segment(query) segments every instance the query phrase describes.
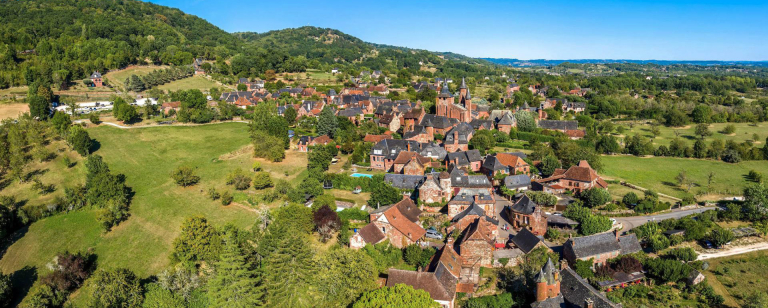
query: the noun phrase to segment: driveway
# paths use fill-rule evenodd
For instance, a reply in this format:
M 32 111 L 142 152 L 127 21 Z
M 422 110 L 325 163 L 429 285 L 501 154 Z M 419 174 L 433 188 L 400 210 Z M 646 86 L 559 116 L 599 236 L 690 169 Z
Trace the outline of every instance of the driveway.
M 645 223 L 649 221 L 660 221 L 673 218 L 678 219 L 686 216 L 703 212 L 708 210 L 717 209 L 717 206 L 711 206 L 707 207 L 703 207 L 695 209 L 676 211 L 661 214 L 644 216 L 620 217 L 614 217 L 615 220 L 623 225 L 623 231 L 628 231 Z
M 745 246 L 735 247 L 727 250 L 719 251 L 712 253 L 703 253 L 698 256 L 697 260 L 702 260 L 716 258 L 731 256 L 741 254 L 747 253 L 755 251 L 764 250 L 768 249 L 768 242 L 762 242 Z

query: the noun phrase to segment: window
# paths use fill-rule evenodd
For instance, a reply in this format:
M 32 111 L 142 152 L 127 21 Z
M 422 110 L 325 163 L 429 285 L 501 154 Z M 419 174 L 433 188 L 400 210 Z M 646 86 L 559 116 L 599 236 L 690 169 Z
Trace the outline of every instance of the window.
M 375 149 L 374 152 L 374 154 L 378 155 L 382 154 L 382 150 L 378 149 Z

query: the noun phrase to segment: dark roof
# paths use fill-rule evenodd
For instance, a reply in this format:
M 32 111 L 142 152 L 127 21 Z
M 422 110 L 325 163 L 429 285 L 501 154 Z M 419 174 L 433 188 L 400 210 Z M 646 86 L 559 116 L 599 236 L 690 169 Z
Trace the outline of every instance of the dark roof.
M 505 114 L 504 114 L 497 124 L 502 125 L 513 125 L 516 123 L 516 119 L 510 114 L 512 113 L 507 113 Z
M 405 284 L 411 286 L 415 289 L 427 291 L 433 300 L 450 301 L 455 297 L 455 291 L 456 279 L 439 279 L 437 271 L 435 272 L 423 272 L 402 270 L 390 268 L 388 273 L 387 286 L 391 287 L 397 284 Z M 449 275 L 444 275 L 444 271 L 441 271 L 441 278 Z
M 90 78 L 93 79 L 98 78 L 102 78 L 102 75 L 98 72 L 93 72 Z
M 427 127 L 432 127 L 442 129 L 446 129 L 451 127 L 459 123 L 458 119 L 448 118 L 443 116 L 439 116 L 432 114 L 425 114 L 421 121 L 419 125 Z
M 527 195 L 523 194 L 522 197 L 517 200 L 510 208 L 512 211 L 523 214 L 528 215 L 532 214 L 537 206 Z
M 425 177 L 420 175 L 393 174 L 385 174 L 384 179 L 385 181 L 394 187 L 399 189 L 414 190 L 418 188 L 420 184 L 424 182 Z
M 444 160 L 447 155 L 447 151 L 442 147 L 435 143 L 425 143 L 421 145 L 422 149 L 420 152 L 421 155 L 427 157 L 436 157 L 436 159 L 440 160 Z
M 342 110 L 339 111 L 337 115 L 339 116 L 348 117 L 353 117 L 358 116 L 363 114 L 363 112 L 361 108 L 353 107 L 355 108 L 350 108 Z
M 531 179 L 528 175 L 522 174 L 518 175 L 513 175 L 507 176 L 504 180 L 504 185 L 509 189 L 515 189 L 523 187 L 527 187 L 531 185 Z
M 572 121 L 550 120 L 541 120 L 538 122 L 538 126 L 543 129 L 556 130 L 578 130 L 578 121 Z
M 635 233 L 624 236 L 619 237 L 619 244 L 621 248 L 621 255 L 629 254 L 641 251 L 642 249 L 638 240 Z
M 593 304 L 593 308 L 618 308 L 622 306 L 612 302 L 604 295 L 591 286 L 590 284 L 570 268 L 561 269 L 561 293 L 570 307 L 586 308 L 586 300 L 591 300 Z
M 372 148 L 370 154 L 375 155 L 380 155 L 385 156 L 386 159 L 390 159 L 392 160 L 396 159 L 400 152 L 409 150 L 407 145 L 410 145 L 410 151 L 420 151 L 420 143 L 415 141 L 409 140 L 389 139 L 385 139 L 375 144 Z
M 484 128 L 490 130 L 493 128 L 493 121 L 489 120 L 477 119 L 473 119 L 469 124 L 471 125 L 473 129 L 478 130 L 481 128 Z
M 468 144 L 471 136 L 470 135 L 474 133 L 474 130 L 470 124 L 462 122 L 447 132 L 445 136 L 445 144 L 452 144 L 456 143 L 461 144 Z
M 559 294 L 558 296 L 546 299 L 547 300 L 532 303 L 531 306 L 533 308 L 564 308 L 568 307 L 565 303 L 562 294 Z
M 443 87 L 442 87 L 440 92 L 438 95 L 439 98 L 449 98 L 453 96 L 450 92 L 447 82 L 445 82 Z
M 538 244 L 543 241 L 538 237 L 532 233 L 526 228 L 522 228 L 520 232 L 519 232 L 510 240 L 526 254 L 535 248 Z
M 380 242 L 386 238 L 386 236 L 374 223 L 370 223 L 358 231 L 359 233 L 366 243 L 375 244 Z
M 485 219 L 494 224 L 498 226 L 498 221 L 486 215 L 485 210 L 475 203 L 473 202 L 468 208 L 454 216 L 451 220 L 453 222 L 459 221 L 468 215 L 475 215 L 481 217 L 485 217 Z M 455 196 L 458 197 L 460 196 Z
M 457 163 L 460 166 L 464 166 L 469 164 L 472 162 L 482 161 L 483 158 L 478 150 L 470 150 L 468 151 L 461 151 L 447 154 L 447 159 L 453 163 Z
M 635 234 L 620 236 L 617 241 L 615 233 L 611 232 L 604 233 L 570 239 L 564 244 L 565 248 L 573 251 L 576 258 L 585 258 L 608 252 L 619 251 L 621 255 L 630 254 L 641 250 L 639 242 Z
M 495 156 L 489 155 L 488 155 L 483 163 L 482 167 L 487 170 L 495 171 L 502 170 L 506 170 L 507 166 L 501 163 Z
M 580 224 L 578 222 L 560 215 L 550 215 L 548 216 L 547 217 L 547 222 L 549 225 L 562 226 L 568 226 L 572 227 Z

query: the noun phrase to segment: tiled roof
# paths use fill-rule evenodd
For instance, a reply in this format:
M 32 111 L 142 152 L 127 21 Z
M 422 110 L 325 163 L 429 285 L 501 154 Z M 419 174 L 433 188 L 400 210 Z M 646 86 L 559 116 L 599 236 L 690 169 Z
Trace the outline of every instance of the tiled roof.
M 448 301 L 453 300 L 455 293 L 455 278 L 452 282 L 449 278 L 445 283 L 440 281 L 435 273 L 431 272 L 422 272 L 393 269 L 389 269 L 387 282 L 387 286 L 391 287 L 397 284 L 403 284 L 411 286 L 415 289 L 427 291 L 433 300 Z M 452 283 L 453 287 L 449 287 Z
M 375 224 L 370 223 L 358 231 L 361 236 L 365 241 L 367 243 L 371 244 L 375 244 L 380 242 L 384 240 L 386 236 Z

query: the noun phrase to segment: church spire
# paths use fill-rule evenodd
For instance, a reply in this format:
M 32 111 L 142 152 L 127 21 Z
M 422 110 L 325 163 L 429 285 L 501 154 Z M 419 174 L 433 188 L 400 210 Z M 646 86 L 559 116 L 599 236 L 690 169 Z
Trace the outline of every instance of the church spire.
M 466 84 L 465 79 L 466 78 L 462 77 L 462 82 L 460 88 L 461 89 L 467 89 L 467 85 Z

